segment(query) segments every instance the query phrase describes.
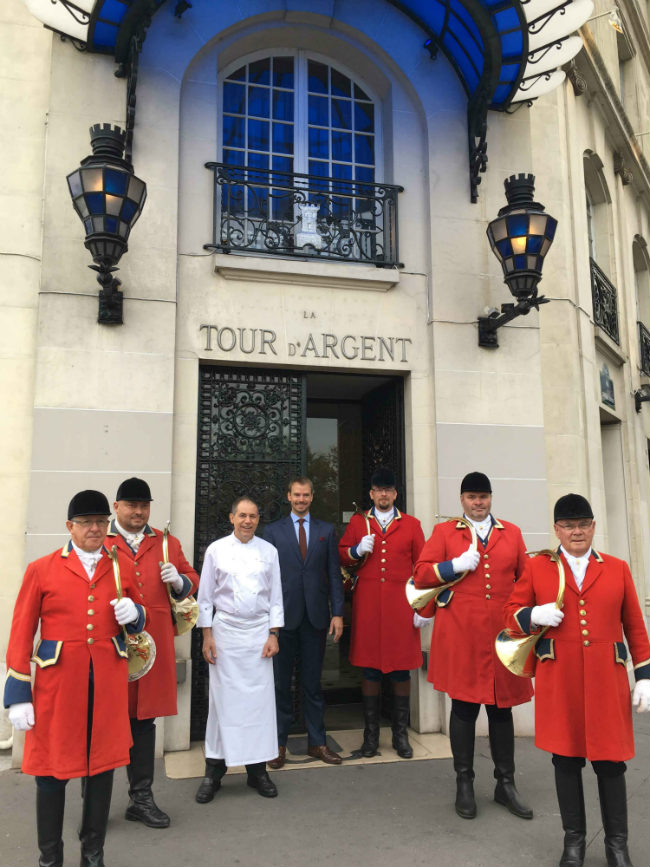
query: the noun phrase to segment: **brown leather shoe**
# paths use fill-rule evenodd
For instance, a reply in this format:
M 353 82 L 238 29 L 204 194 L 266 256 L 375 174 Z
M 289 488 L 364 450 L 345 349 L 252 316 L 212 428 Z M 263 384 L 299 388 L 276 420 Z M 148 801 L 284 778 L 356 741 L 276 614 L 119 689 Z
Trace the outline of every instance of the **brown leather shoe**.
M 327 764 L 338 765 L 342 763 L 342 758 L 337 754 L 328 748 L 327 745 L 321 745 L 319 746 L 313 746 L 308 748 L 307 754 L 312 757 L 319 759 Z
M 275 770 L 278 770 L 284 766 L 286 759 L 286 746 L 279 746 L 278 756 L 274 759 L 270 761 L 267 761 L 267 766 Z

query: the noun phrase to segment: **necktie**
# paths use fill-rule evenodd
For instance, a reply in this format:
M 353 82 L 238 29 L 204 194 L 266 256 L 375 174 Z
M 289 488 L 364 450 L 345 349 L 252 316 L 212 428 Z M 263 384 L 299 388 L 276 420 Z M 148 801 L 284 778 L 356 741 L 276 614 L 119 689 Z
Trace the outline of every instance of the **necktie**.
M 306 519 L 298 519 L 299 527 L 299 532 L 298 536 L 299 546 L 301 554 L 303 561 L 305 561 L 307 556 L 307 544 L 306 531 L 304 525 Z

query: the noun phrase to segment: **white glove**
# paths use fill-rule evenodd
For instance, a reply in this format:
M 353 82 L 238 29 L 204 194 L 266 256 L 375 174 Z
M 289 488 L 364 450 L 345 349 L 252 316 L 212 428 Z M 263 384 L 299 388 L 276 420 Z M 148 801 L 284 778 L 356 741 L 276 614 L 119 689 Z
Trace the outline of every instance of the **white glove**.
M 480 554 L 470 546 L 465 552 L 459 556 L 452 559 L 452 568 L 456 574 L 468 571 L 474 571 L 478 566 L 480 559 Z
M 115 619 L 119 625 L 123 626 L 137 621 L 139 617 L 139 612 L 134 602 L 130 598 L 124 597 L 118 601 L 116 598 L 109 602 L 114 608 Z
M 413 626 L 420 629 L 424 627 L 433 621 L 433 617 L 428 618 L 422 617 L 415 611 L 413 617 Z
M 183 581 L 176 567 L 171 563 L 161 564 L 160 570 L 162 581 L 167 584 L 171 584 L 174 590 L 178 593 L 183 589 Z
M 8 718 L 13 727 L 18 731 L 28 731 L 32 729 L 35 721 L 33 704 L 29 702 L 11 704 L 8 710 Z
M 536 606 L 532 608 L 530 621 L 532 626 L 544 626 L 557 627 L 562 621 L 564 617 L 564 612 L 557 608 L 555 603 L 547 603 L 540 606 Z
M 650 711 L 650 679 L 641 679 L 635 683 L 632 700 L 633 706 L 637 708 L 637 713 L 646 712 Z
M 375 534 L 364 535 L 360 541 L 357 546 L 357 553 L 360 555 L 372 553 L 374 547 L 375 539 Z

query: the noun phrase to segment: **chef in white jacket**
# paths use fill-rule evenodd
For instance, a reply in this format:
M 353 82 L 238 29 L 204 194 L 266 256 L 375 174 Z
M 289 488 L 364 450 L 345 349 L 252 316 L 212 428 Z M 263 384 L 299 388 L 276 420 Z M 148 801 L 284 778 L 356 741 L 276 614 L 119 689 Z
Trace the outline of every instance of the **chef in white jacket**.
M 256 503 L 248 497 L 241 497 L 233 503 L 230 518 L 234 533 L 212 543 L 206 550 L 198 593 L 199 616 L 196 624 L 203 630 L 203 656 L 209 664 L 209 707 L 205 745 L 206 764 L 205 775 L 195 796 L 198 803 L 207 803 L 213 799 L 228 766 L 246 765 L 248 784 L 265 797 L 277 797 L 277 790 L 266 770 L 266 761 L 276 758 L 278 751 L 274 682 L 272 657 L 277 654 L 279 629 L 284 625 L 281 579 L 278 556 L 275 547 L 254 535 L 259 522 L 259 511 Z

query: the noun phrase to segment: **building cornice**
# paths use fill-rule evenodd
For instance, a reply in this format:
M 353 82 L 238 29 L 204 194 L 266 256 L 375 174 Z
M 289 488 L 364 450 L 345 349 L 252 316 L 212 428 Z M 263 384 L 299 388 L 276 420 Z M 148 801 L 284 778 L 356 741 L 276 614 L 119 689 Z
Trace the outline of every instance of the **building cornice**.
M 590 30 L 586 27 L 580 31 L 584 41 L 584 50 L 576 57 L 567 73 L 577 94 L 585 94 L 597 103 L 603 115 L 609 138 L 614 150 L 614 170 L 621 178 L 624 185 L 632 184 L 644 201 L 646 206 L 650 206 L 650 166 L 642 151 L 641 144 L 637 138 L 617 92 L 617 88 L 608 71 L 601 53 Z

